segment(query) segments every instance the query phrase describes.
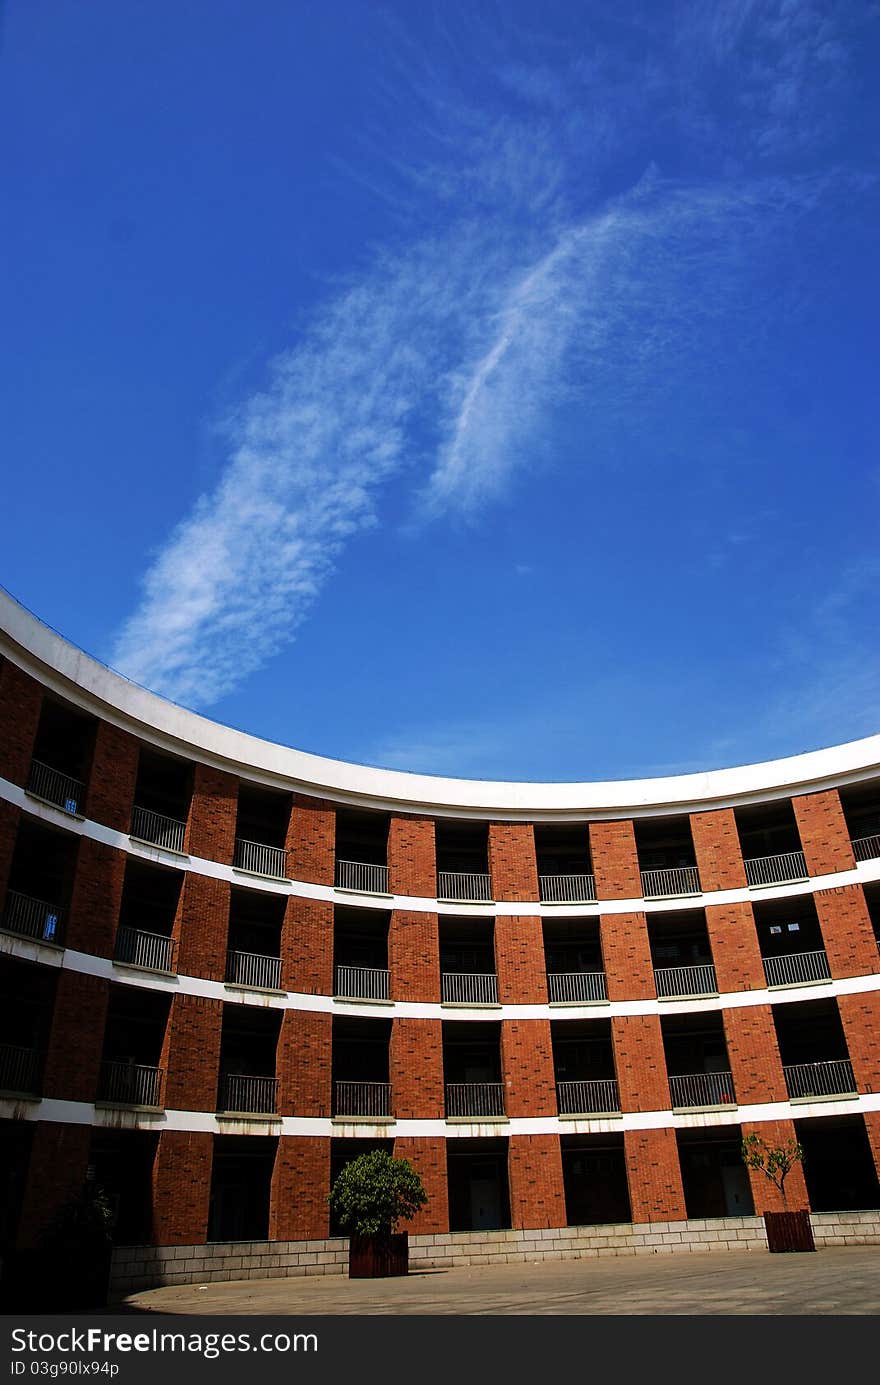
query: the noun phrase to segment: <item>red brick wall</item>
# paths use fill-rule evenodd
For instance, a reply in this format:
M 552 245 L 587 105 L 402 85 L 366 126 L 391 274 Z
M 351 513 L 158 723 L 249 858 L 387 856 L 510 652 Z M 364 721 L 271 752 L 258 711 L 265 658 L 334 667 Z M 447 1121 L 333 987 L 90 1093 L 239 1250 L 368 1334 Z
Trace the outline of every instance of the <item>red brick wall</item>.
M 633 823 L 628 820 L 590 823 L 589 830 L 592 861 L 598 899 L 636 899 L 643 895 Z
M 838 997 L 838 1007 L 858 1090 L 863 1093 L 880 1093 L 880 992 L 874 991 L 855 995 L 842 995 Z
M 497 901 L 535 901 L 539 900 L 534 831 L 532 824 L 508 823 L 490 823 L 488 848 L 492 895 Z
M 764 989 L 766 983 L 752 906 L 749 902 L 710 905 L 706 909 L 706 922 L 719 992 L 723 994 L 740 990 Z
M 0 659 L 0 725 L 3 729 L 3 736 L 0 742 L 0 776 L 21 787 L 27 782 L 43 698 L 43 688 L 7 658 Z
M 880 1111 L 864 1112 L 865 1127 L 878 1177 L 880 1179 Z
M 329 1117 L 331 1113 L 332 1016 L 328 1013 L 284 1010 L 278 1044 L 279 1110 L 282 1115 Z
M 302 993 L 330 995 L 333 990 L 333 905 L 328 902 L 291 896 L 287 903 L 281 937 L 282 977 L 282 988 Z
M 388 936 L 388 958 L 390 974 L 390 993 L 392 998 L 401 1000 L 440 1003 L 439 935 L 437 915 L 396 910 L 392 912 Z
M 637 1016 L 616 1016 L 611 1019 L 616 1072 L 622 1112 L 668 1110 L 671 1104 L 660 1021 L 659 1016 L 651 1015 Z
M 646 919 L 644 912 L 600 916 L 600 937 L 608 998 L 612 1001 L 657 998 Z
M 855 862 L 838 790 L 834 789 L 793 797 L 792 803 L 809 874 L 815 876 L 854 868 Z
M 733 810 L 728 808 L 690 814 L 691 831 L 702 888 L 706 891 L 746 887 L 746 879 L 739 839 Z
M 103 1042 L 110 983 L 105 979 L 64 969 L 59 972 L 54 1011 L 48 1040 L 43 1083 L 44 1096 L 89 1103 L 95 1099 Z
M 281 1136 L 278 1142 L 271 1183 L 269 1239 L 281 1241 L 323 1239 L 329 1235 L 329 1210 L 327 1201 L 330 1185 L 330 1139 Z
M 850 885 L 816 892 L 813 897 L 831 973 L 834 978 L 875 974 L 880 970 L 880 957 L 863 891 L 861 885 Z
M 105 957 L 112 957 L 121 903 L 126 857 L 126 853 L 83 836 L 80 841 L 69 912 L 65 942 L 70 949 Z
M 388 845 L 389 889 L 393 894 L 433 898 L 437 895 L 435 829 L 433 819 L 392 815 L 389 828 Z
M 291 813 L 286 845 L 289 878 L 304 882 L 333 885 L 335 866 L 335 806 L 325 800 L 295 793 Z
M 93 756 L 83 814 L 89 819 L 103 824 L 123 833 L 129 833 L 137 775 L 140 744 L 134 736 L 104 721 L 98 721 Z
M 427 1204 L 409 1221 L 401 1227 L 414 1235 L 445 1233 L 449 1231 L 446 1153 L 446 1140 L 441 1137 L 398 1137 L 394 1143 L 394 1157 L 407 1159 L 419 1175 L 428 1198 Z
M 389 1052 L 389 1065 L 392 1088 L 392 1109 L 397 1119 L 442 1119 L 444 1110 L 442 1024 L 440 1020 L 398 1017 L 393 1020 Z
M 0 911 L 4 906 L 8 880 L 21 813 L 20 809 L 0 799 Z
M 192 798 L 186 840 L 186 850 L 193 856 L 230 865 L 233 859 L 238 789 L 238 777 L 197 762 L 194 769 Z
M 58 1207 L 82 1191 L 89 1160 L 92 1132 L 91 1126 L 39 1121 L 35 1128 L 28 1172 L 23 1197 L 17 1237 L 20 1247 L 31 1247 L 39 1244 L 39 1235 Z
M 503 1020 L 501 1028 L 501 1051 L 507 1115 L 512 1118 L 531 1116 L 555 1116 L 557 1112 L 556 1092 L 550 1024 L 549 1020 Z
M 213 1153 L 213 1135 L 207 1132 L 164 1130 L 159 1133 L 152 1171 L 153 1223 L 153 1242 L 157 1245 L 192 1245 L 204 1243 L 207 1237 Z
M 737 1101 L 740 1105 L 776 1101 L 784 1101 L 788 1099 L 771 1007 L 767 1004 L 724 1010 L 723 1017 L 726 1045 L 735 1087 Z
M 222 981 L 225 976 L 230 898 L 230 882 L 187 872 L 180 894 L 173 932 L 178 942 L 177 967 L 181 974 Z
M 546 1004 L 548 996 L 541 918 L 535 917 L 501 915 L 495 919 L 494 944 L 499 999 L 501 1003 Z
M 512 1228 L 545 1228 L 566 1226 L 566 1213 L 560 1144 L 558 1135 L 522 1135 L 510 1137 L 508 1163 L 511 1221 Z
M 217 1108 L 218 1079 L 223 1008 L 223 1002 L 195 995 L 179 994 L 172 999 L 160 1063 L 165 1073 L 165 1103 L 168 1108 L 212 1112 Z
M 771 1182 L 763 1173 L 749 1169 L 749 1175 L 756 1215 L 761 1215 L 766 1211 L 780 1211 L 784 1209 L 782 1197 Z M 795 1139 L 794 1122 L 786 1120 L 755 1123 L 745 1122 L 741 1126 L 743 1138 L 755 1132 L 770 1147 L 785 1144 Z M 797 1210 L 809 1208 L 809 1201 L 802 1167 L 799 1163 L 789 1173 L 784 1184 L 788 1210 Z
M 687 1218 L 675 1133 L 672 1129 L 651 1129 L 647 1130 L 628 1130 L 624 1132 L 624 1144 L 632 1219 L 634 1224 L 662 1221 L 678 1221 Z

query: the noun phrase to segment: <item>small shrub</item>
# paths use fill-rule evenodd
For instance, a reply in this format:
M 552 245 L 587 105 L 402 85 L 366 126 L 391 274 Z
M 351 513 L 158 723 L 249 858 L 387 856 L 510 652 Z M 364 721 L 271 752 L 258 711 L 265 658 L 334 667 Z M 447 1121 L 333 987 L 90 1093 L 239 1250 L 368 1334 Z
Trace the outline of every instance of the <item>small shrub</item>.
M 376 1150 L 358 1156 L 343 1168 L 335 1181 L 328 1198 L 330 1206 L 341 1227 L 349 1234 L 371 1236 L 392 1234 L 400 1221 L 411 1219 L 428 1200 L 419 1176 L 408 1160 L 394 1157 L 384 1151 Z

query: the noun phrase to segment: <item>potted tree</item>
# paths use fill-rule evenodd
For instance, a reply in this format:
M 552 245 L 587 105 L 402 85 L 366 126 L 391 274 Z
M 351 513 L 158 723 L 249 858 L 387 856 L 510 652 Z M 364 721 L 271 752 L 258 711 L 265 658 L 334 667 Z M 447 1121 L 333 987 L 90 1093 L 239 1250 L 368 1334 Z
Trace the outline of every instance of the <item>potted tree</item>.
M 754 1132 L 742 1139 L 742 1157 L 748 1168 L 761 1172 L 780 1192 L 784 1211 L 764 1212 L 763 1217 L 769 1252 L 791 1252 L 814 1251 L 815 1247 L 809 1211 L 805 1209 L 788 1210 L 785 1182 L 793 1167 L 803 1161 L 803 1146 L 794 1139 L 778 1145 L 769 1145 Z
M 428 1200 L 418 1174 L 407 1159 L 395 1158 L 384 1150 L 373 1150 L 354 1159 L 341 1170 L 329 1194 L 330 1207 L 342 1229 L 349 1233 L 349 1277 L 383 1277 L 408 1274 L 408 1233 L 397 1231 L 398 1222 L 410 1219 Z

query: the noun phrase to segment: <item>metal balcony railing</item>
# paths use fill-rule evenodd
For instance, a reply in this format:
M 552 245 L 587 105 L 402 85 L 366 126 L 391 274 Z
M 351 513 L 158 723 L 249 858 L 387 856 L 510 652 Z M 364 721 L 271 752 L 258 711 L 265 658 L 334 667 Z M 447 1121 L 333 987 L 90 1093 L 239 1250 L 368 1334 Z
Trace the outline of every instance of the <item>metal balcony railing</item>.
M 880 857 L 880 834 L 873 834 L 868 836 L 852 839 L 851 843 L 856 861 L 864 861 Z
M 479 1118 L 505 1116 L 503 1083 L 483 1083 L 445 1084 L 446 1118 L 467 1117 Z
M 2 920 L 2 929 L 23 936 L 57 944 L 61 942 L 63 933 L 62 922 L 62 912 L 56 905 L 10 890 L 7 894 Z
M 557 903 L 596 902 L 595 878 L 593 874 L 552 874 L 539 876 L 539 892 L 541 901 Z
M 673 1108 L 694 1108 L 735 1104 L 736 1100 L 732 1074 L 727 1072 L 702 1073 L 670 1077 L 669 1081 L 672 1104 Z
M 0 1044 L 0 1090 L 10 1093 L 29 1095 L 36 1095 L 38 1090 L 38 1074 L 39 1056 L 36 1049 Z
M 717 994 L 717 982 L 714 964 L 697 964 L 685 966 L 654 968 L 655 983 L 658 997 L 675 997 Z
M 558 1112 L 562 1115 L 610 1113 L 620 1111 L 618 1085 L 615 1079 L 562 1081 L 557 1083 Z
M 856 1094 L 857 1088 L 850 1059 L 842 1059 L 783 1066 L 783 1071 L 789 1096 L 791 1099 Z
M 749 886 L 755 887 L 809 879 L 804 856 L 802 850 L 773 855 L 755 858 L 745 858 L 744 863 L 747 882 Z
M 242 839 L 235 838 L 233 864 L 235 868 L 275 878 L 282 879 L 286 877 L 286 853 L 284 849 Z
M 129 927 L 120 927 L 117 933 L 114 961 L 150 970 L 171 973 L 174 969 L 174 961 L 177 943 L 169 936 Z
M 380 865 L 343 860 L 337 860 L 335 868 L 335 887 L 365 893 L 387 894 L 389 890 L 389 870 L 387 865 Z
M 133 838 L 181 853 L 183 852 L 186 826 L 185 822 L 135 805 L 133 809 L 130 834 Z
M 238 951 L 229 951 L 227 955 L 226 972 L 225 978 L 227 983 L 259 989 L 281 990 L 281 957 Z
M 84 784 L 77 779 L 36 760 L 32 760 L 26 791 L 39 798 L 58 806 L 71 813 L 78 813 L 84 798 Z
M 375 1000 L 388 1000 L 390 972 L 386 969 L 346 966 L 336 966 L 334 970 L 334 987 L 335 995 L 341 997 Z
M 762 958 L 765 975 L 768 986 L 781 986 L 830 979 L 830 971 L 827 956 L 824 950 L 817 950 Z
M 107 1060 L 101 1064 L 98 1092 L 98 1100 L 121 1104 L 160 1108 L 163 1070 L 155 1066 L 138 1064 L 126 1061 Z
M 447 901 L 491 901 L 491 886 L 489 874 L 440 871 L 438 875 L 438 898 Z
M 221 1074 L 218 1093 L 218 1111 L 234 1113 L 273 1114 L 277 1112 L 277 1095 L 278 1079 L 273 1077 L 232 1074 Z
M 606 979 L 604 971 L 598 972 L 552 972 L 547 974 L 548 998 L 551 1003 L 588 1003 L 594 1001 L 603 1001 L 607 999 Z
M 386 1082 L 338 1081 L 334 1085 L 334 1115 L 356 1117 L 391 1117 L 391 1084 Z
M 478 973 L 480 974 L 444 972 L 441 975 L 441 1002 L 454 1003 L 482 1005 L 497 1003 L 497 977 L 495 973 Z
M 697 866 L 686 866 L 663 869 L 647 869 L 640 872 L 644 898 L 659 898 L 692 895 L 701 893 L 701 885 Z

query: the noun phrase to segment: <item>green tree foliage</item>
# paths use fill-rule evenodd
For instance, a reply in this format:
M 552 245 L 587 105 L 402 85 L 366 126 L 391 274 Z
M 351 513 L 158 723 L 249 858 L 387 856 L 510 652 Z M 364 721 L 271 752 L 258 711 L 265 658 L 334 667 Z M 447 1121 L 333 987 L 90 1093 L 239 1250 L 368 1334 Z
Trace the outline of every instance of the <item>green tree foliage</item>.
M 761 1172 L 771 1181 L 781 1194 L 784 1208 L 788 1208 L 784 1182 L 794 1166 L 803 1161 L 803 1146 L 794 1139 L 779 1145 L 769 1145 L 756 1134 L 753 1133 L 743 1138 L 741 1147 L 743 1160 L 749 1168 Z
M 330 1206 L 340 1225 L 347 1232 L 359 1235 L 388 1235 L 395 1231 L 399 1221 L 410 1219 L 428 1200 L 419 1176 L 407 1159 L 394 1158 L 385 1151 L 376 1150 L 359 1156 L 345 1166 L 336 1179 L 329 1195 Z

